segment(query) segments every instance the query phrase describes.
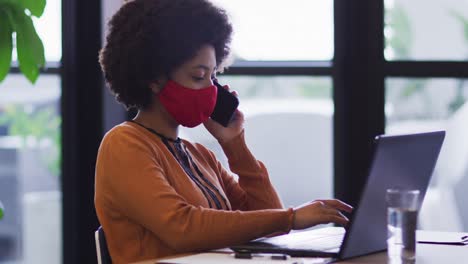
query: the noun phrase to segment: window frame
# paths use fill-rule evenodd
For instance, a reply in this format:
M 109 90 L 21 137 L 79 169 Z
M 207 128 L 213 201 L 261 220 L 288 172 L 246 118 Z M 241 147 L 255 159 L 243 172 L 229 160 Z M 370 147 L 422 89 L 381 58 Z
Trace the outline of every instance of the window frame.
M 89 1 L 67 0 L 62 2 L 62 63 L 60 68 L 62 80 L 62 96 L 61 101 L 62 121 L 62 213 L 63 263 L 95 263 L 97 259 L 94 236 L 94 232 L 99 225 L 94 206 L 94 173 L 97 153 L 104 131 L 103 126 L 104 114 L 104 84 L 100 67 L 98 61 L 98 56 L 102 43 L 101 1 Z

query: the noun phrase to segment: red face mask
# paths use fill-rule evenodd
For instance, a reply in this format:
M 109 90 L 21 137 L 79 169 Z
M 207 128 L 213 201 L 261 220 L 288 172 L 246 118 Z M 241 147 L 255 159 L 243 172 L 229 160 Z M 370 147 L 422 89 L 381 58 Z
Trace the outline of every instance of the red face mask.
M 212 113 L 216 104 L 217 94 L 217 89 L 215 85 L 213 85 L 200 89 L 191 89 L 183 86 L 169 79 L 168 81 L 162 90 L 158 93 L 158 98 L 161 103 L 173 118 L 180 124 L 187 127 L 196 127 L 208 119 Z

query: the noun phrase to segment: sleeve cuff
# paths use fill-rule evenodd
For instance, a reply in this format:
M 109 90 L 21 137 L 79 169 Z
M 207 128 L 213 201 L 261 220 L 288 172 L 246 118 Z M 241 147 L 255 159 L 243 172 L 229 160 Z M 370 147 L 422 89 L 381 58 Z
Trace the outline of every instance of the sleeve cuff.
M 283 235 L 287 234 L 291 231 L 293 227 L 294 217 L 294 212 L 293 208 L 289 208 L 286 212 L 287 215 L 286 220 L 287 221 L 285 226 L 281 231 L 275 232 L 271 234 L 267 235 L 267 237 L 271 237 Z

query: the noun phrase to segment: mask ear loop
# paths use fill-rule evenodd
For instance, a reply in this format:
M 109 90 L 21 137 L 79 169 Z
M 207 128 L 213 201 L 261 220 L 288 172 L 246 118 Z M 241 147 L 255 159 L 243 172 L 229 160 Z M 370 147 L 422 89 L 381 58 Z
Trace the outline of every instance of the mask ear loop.
M 149 85 L 149 87 L 154 95 L 160 94 L 158 93 L 163 89 L 155 82 L 151 82 Z
M 163 74 L 151 81 L 149 85 L 152 92 L 156 95 L 162 91 L 166 85 L 169 80 L 171 80 L 170 75 L 169 73 L 164 73 L 166 74 Z

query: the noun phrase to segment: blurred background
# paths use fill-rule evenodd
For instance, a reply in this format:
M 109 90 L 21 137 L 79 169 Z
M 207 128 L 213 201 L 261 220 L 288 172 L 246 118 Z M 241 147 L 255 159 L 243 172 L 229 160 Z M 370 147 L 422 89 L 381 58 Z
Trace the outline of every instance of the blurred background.
M 402 133 L 446 129 L 447 136 L 422 209 L 419 228 L 444 231 L 468 231 L 468 207 L 462 206 L 468 201 L 463 192 L 468 189 L 468 61 L 468 0 L 372 0 L 366 1 L 312 0 L 212 0 L 228 11 L 235 28 L 232 46 L 234 64 L 218 79 L 239 93 L 241 106 L 246 116 L 246 139 L 253 153 L 265 163 L 285 205 L 292 206 L 318 198 L 338 197 L 354 204 L 365 179 L 373 136 L 382 133 Z M 97 53 L 102 44 L 107 21 L 123 1 L 107 0 L 84 3 L 77 1 L 47 0 L 45 13 L 33 22 L 45 48 L 46 65 L 33 85 L 19 70 L 14 50 L 12 70 L 0 84 L 0 198 L 5 208 L 5 217 L 0 222 L 0 263 L 88 263 L 95 260 L 93 232 L 97 222 L 93 209 L 93 163 L 99 141 L 107 130 L 130 117 L 105 88 L 97 62 Z M 203 144 L 212 149 L 226 165 L 226 160 L 215 140 L 201 127 L 183 130 L 180 136 Z

